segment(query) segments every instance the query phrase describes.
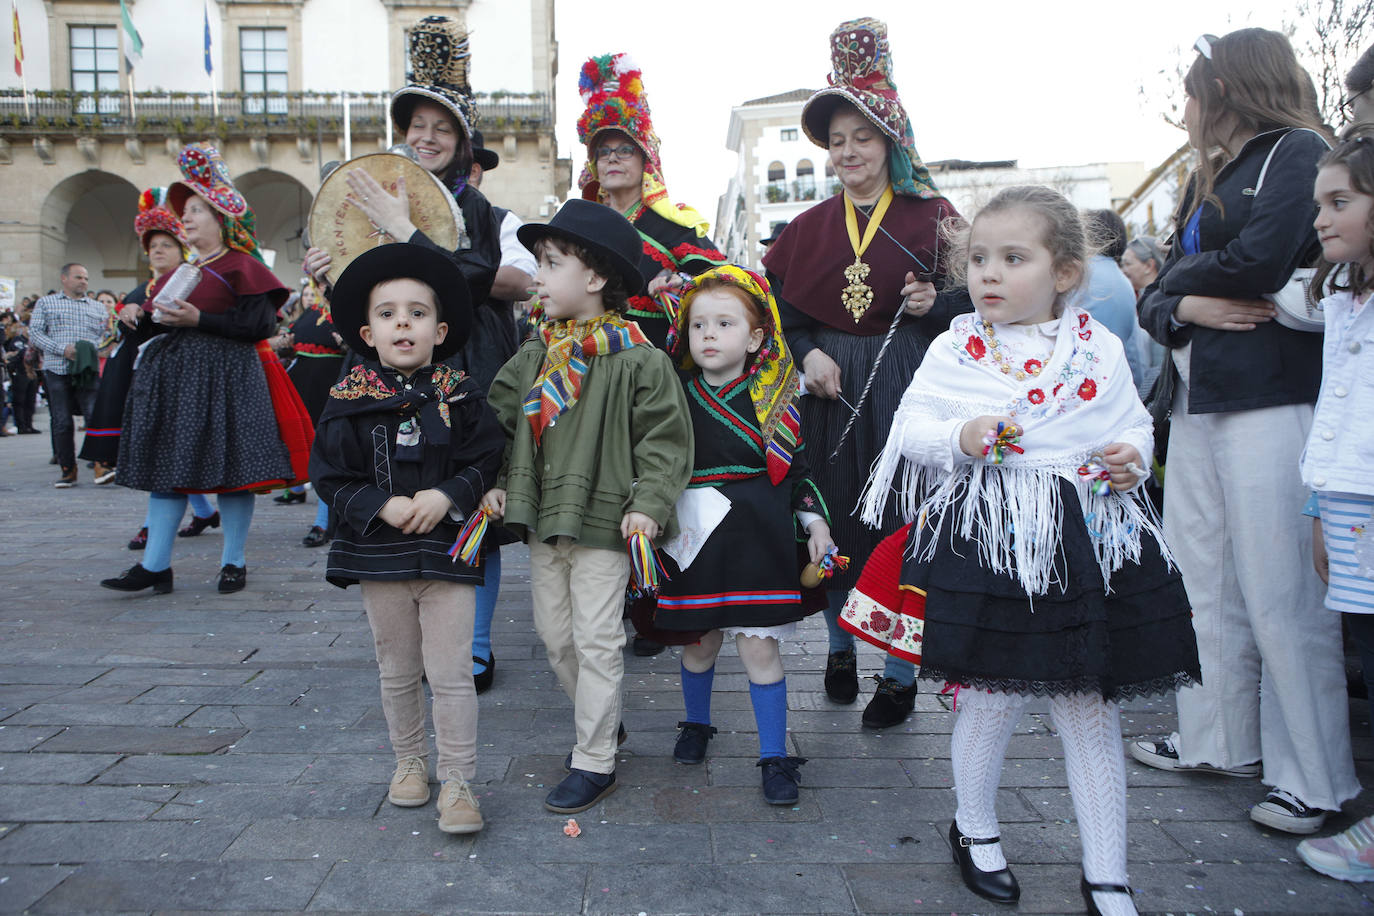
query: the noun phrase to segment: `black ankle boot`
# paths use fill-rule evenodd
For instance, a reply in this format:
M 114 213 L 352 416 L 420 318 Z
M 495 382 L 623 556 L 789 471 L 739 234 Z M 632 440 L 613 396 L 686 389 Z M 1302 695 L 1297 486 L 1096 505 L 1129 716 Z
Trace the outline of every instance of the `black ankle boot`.
M 828 698 L 834 702 L 847 705 L 854 702 L 859 692 L 855 650 L 850 649 L 829 653 L 824 678 L 824 687 Z
M 998 903 L 1016 903 L 1019 899 L 1019 885 L 1009 868 L 990 872 L 979 869 L 973 860 L 969 847 L 973 845 L 987 845 L 1000 842 L 1000 837 L 984 838 L 966 838 L 959 830 L 956 822 L 952 822 L 949 833 L 954 861 L 959 867 L 962 880 L 968 889 L 978 895 Z
M 1133 898 L 1134 894 L 1133 889 L 1126 885 L 1118 884 L 1094 884 L 1087 881 L 1086 876 L 1082 876 L 1080 886 L 1081 892 L 1090 916 L 1102 916 L 1102 912 L 1093 899 L 1093 892 L 1116 893 L 1124 893 Z
M 889 677 L 880 677 L 874 697 L 866 707 L 861 718 L 862 726 L 874 729 L 881 729 L 901 724 L 913 710 L 915 698 L 917 694 L 917 684 L 914 680 L 910 686 L 902 686 L 896 679 Z
M 127 592 L 136 592 L 151 587 L 155 594 L 167 594 L 173 590 L 173 573 L 171 568 L 156 572 L 149 571 L 140 564 L 136 564 L 120 576 L 102 580 L 99 585 L 109 589 Z

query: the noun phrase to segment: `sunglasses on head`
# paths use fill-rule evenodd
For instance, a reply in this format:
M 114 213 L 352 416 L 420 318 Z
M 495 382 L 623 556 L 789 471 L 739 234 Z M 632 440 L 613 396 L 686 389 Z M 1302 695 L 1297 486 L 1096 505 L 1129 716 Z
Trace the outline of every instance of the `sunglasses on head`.
M 1200 54 L 1210 62 L 1213 58 L 1213 45 L 1219 41 L 1219 37 L 1212 34 L 1204 34 L 1196 40 L 1193 47 Z

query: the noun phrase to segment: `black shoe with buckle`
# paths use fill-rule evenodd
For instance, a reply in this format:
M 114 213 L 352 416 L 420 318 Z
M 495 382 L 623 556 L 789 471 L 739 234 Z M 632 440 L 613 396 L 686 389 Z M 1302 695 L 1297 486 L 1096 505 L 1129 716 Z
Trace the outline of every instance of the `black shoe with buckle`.
M 1089 883 L 1084 875 L 1080 883 L 1081 892 L 1086 905 L 1089 916 L 1103 916 L 1102 911 L 1093 899 L 1093 893 L 1097 892 L 1106 893 L 1123 893 L 1133 898 L 1134 894 L 1133 889 L 1123 884 L 1103 884 Z
M 755 765 L 762 768 L 762 789 L 765 800 L 768 804 L 778 806 L 795 804 L 799 798 L 798 786 L 800 782 L 799 766 L 807 762 L 807 758 L 797 757 L 770 757 L 759 760 Z
M 483 659 L 473 656 L 474 668 L 478 665 L 484 666 L 484 670 L 480 673 L 474 673 L 474 684 L 476 694 L 482 694 L 493 685 L 495 663 L 494 652 L 489 652 L 489 658 Z
M 862 725 L 867 728 L 880 729 L 902 724 L 913 710 L 915 698 L 917 694 L 917 685 L 915 681 L 909 686 L 903 686 L 895 678 L 874 676 L 878 685 L 874 696 L 863 712 L 861 719 Z
M 829 699 L 837 703 L 848 705 L 854 703 L 859 691 L 855 650 L 851 648 L 845 650 L 829 653 L 824 678 L 825 691 Z
M 218 584 L 218 592 L 223 593 L 231 593 L 240 591 L 246 587 L 246 566 L 238 566 L 226 563 L 221 569 Z
M 105 579 L 100 582 L 101 586 L 108 589 L 127 592 L 137 592 L 151 587 L 155 594 L 167 594 L 173 591 L 173 573 L 171 568 L 155 572 L 147 570 L 140 564 L 136 564 L 119 577 Z
M 562 814 L 575 814 L 590 808 L 616 790 L 615 773 L 601 774 L 574 768 L 564 780 L 549 793 L 545 801 L 545 807 L 552 812 Z
M 212 515 L 204 518 L 194 515 L 189 523 L 178 531 L 178 536 L 183 538 L 199 536 L 206 528 L 219 528 L 221 523 L 219 511 L 214 511 Z
M 1000 836 L 988 838 L 972 838 L 964 836 L 959 830 L 956 822 L 952 822 L 949 833 L 954 861 L 958 865 L 963 882 L 970 891 L 994 902 L 1010 904 L 1018 902 L 1020 893 L 1019 884 L 1008 867 L 995 871 L 982 871 L 973 861 L 969 847 L 976 845 L 988 845 L 1000 842 Z
M 708 724 L 680 721 L 678 726 L 681 730 L 676 742 L 673 754 L 674 760 L 682 764 L 693 765 L 700 764 L 704 761 L 708 742 L 717 732 L 716 728 Z

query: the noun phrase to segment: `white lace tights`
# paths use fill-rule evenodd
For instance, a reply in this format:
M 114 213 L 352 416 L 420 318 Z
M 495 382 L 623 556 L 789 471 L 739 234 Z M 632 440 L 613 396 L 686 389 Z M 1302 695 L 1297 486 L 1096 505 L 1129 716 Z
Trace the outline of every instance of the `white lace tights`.
M 1060 735 L 1083 851 L 1083 871 L 1090 883 L 1127 884 L 1125 770 L 1119 721 L 1120 708 L 1093 693 L 1053 697 L 1050 702 L 1052 721 Z M 959 711 L 952 737 L 952 755 L 957 803 L 956 822 L 961 833 L 974 839 L 1000 835 L 994 806 L 1006 749 L 1028 697 L 963 689 L 958 696 Z M 969 846 L 975 865 L 985 871 L 998 871 L 1007 865 L 1000 843 Z M 1134 916 L 1136 910 L 1128 895 L 1118 893 L 1094 893 L 1094 900 L 1106 916 Z

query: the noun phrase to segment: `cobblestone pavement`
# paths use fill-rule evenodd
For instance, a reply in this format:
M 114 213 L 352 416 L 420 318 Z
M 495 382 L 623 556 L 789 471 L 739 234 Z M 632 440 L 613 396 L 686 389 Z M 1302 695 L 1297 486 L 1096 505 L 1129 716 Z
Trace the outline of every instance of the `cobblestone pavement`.
M 96 585 L 138 559 L 124 547 L 145 511 L 145 495 L 83 480 L 75 490 L 54 491 L 46 435 L 0 442 L 0 515 L 7 544 L 0 567 L 0 910 L 44 913 L 210 911 L 545 913 L 942 913 L 998 910 L 962 888 L 944 835 L 954 809 L 948 739 L 954 717 L 945 698 L 923 693 L 908 724 L 880 734 L 859 728 L 860 704 L 840 708 L 823 698 L 824 626 L 813 618 L 787 647 L 791 752 L 808 758 L 800 803 L 780 810 L 762 802 L 746 676 L 730 648 L 719 664 L 714 705 L 718 734 L 704 767 L 678 766 L 670 756 L 681 705 L 676 655 L 626 659 L 625 722 L 630 735 L 618 758 L 619 791 L 578 818 L 584 832 L 572 840 L 541 803 L 572 743 L 571 713 L 531 629 L 526 552 L 510 549 L 495 630 L 496 684 L 481 700 L 478 794 L 488 826 L 473 838 L 440 834 L 432 807 L 400 810 L 384 801 L 392 764 L 381 714 L 371 640 L 358 595 L 323 583 L 324 551 L 299 546 L 315 508 L 259 501 L 248 556 L 248 590 L 228 597 L 216 594 L 220 532 L 176 542 L 174 594 L 123 596 Z M 1362 887 L 1321 878 L 1298 862 L 1294 838 L 1258 829 L 1246 816 L 1263 791 L 1257 781 L 1171 774 L 1129 765 L 1131 878 L 1145 912 L 1370 912 Z M 1078 843 L 1058 742 L 1043 705 L 1035 705 L 1012 738 L 999 803 L 1006 848 L 1023 888 L 1022 913 L 1080 913 Z M 1128 734 L 1162 734 L 1174 728 L 1173 701 L 1131 703 L 1123 716 Z M 1351 702 L 1362 777 L 1374 777 L 1367 704 Z M 1328 825 L 1340 830 L 1372 809 L 1366 795 Z M 878 654 L 863 652 L 861 673 L 879 671 Z

